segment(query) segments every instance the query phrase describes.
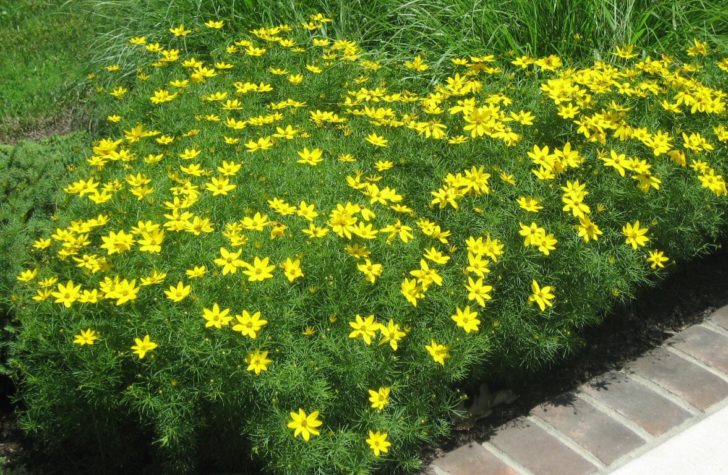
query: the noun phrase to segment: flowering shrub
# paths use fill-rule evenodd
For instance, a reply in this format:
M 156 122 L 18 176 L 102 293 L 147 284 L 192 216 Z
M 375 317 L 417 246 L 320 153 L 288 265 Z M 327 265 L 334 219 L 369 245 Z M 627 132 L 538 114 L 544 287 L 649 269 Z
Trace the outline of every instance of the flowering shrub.
M 373 59 L 353 42 L 326 37 L 327 18 L 317 15 L 299 31 L 288 26 L 262 27 L 245 35 L 214 19 L 196 28 L 180 25 L 161 36 L 130 38 L 135 68 L 110 65 L 89 78 L 96 83 L 106 136 L 94 143 L 82 165 L 69 170 L 66 197 L 53 234 L 35 236 L 32 261 L 18 277 L 17 301 L 23 328 L 15 349 L 15 363 L 22 378 L 26 427 L 49 440 L 115 433 L 130 417 L 141 433 L 151 433 L 168 471 L 190 470 L 208 460 L 246 452 L 276 473 L 365 473 L 384 467 L 400 472 L 418 469 L 417 447 L 447 433 L 449 419 L 461 396 L 454 384 L 473 374 L 543 366 L 579 346 L 578 329 L 599 322 L 614 300 L 629 297 L 634 289 L 715 240 L 724 228 L 726 205 L 726 81 L 728 58 L 716 58 L 707 45 L 696 40 L 684 58 L 639 56 L 627 45 L 592 65 L 567 67 L 559 57 L 454 57 L 448 77 L 430 77 L 424 55 L 401 64 Z

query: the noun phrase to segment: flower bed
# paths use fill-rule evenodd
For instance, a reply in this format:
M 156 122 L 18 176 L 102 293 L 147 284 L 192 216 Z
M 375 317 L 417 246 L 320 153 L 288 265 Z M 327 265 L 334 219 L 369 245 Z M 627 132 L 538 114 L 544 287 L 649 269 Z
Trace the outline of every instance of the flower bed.
M 612 303 L 660 276 L 676 260 L 693 256 L 725 230 L 726 193 L 726 58 L 720 59 L 698 40 L 682 56 L 638 57 L 629 45 L 590 65 L 567 67 L 559 57 L 454 57 L 446 77 L 433 77 L 423 55 L 399 65 L 366 53 L 353 42 L 326 38 L 327 19 L 316 15 L 302 28 L 266 27 L 244 34 L 216 21 L 129 40 L 133 65 L 112 65 L 90 77 L 99 91 L 97 109 L 107 123 L 82 164 L 71 169 L 55 231 L 34 241 L 34 260 L 19 277 L 18 312 L 22 325 L 13 360 L 22 379 L 25 427 L 47 440 L 88 439 L 114 433 L 131 420 L 141 433 L 151 432 L 167 471 L 188 471 L 210 459 L 239 461 L 243 450 L 275 473 L 366 473 L 381 467 L 400 472 L 418 469 L 418 447 L 447 433 L 452 412 L 462 396 L 455 384 L 473 374 L 541 367 L 579 346 L 579 329 L 599 322 Z

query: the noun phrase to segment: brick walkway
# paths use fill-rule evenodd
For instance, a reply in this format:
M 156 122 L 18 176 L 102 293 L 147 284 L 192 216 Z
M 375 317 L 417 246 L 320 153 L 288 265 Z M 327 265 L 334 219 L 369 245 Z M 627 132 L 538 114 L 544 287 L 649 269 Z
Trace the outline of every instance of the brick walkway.
M 577 475 L 609 472 L 661 443 L 705 417 L 706 413 L 728 398 L 728 305 L 715 312 L 702 323 L 688 328 L 668 340 L 662 345 L 626 365 L 624 369 L 610 372 L 595 378 L 573 391 L 562 395 L 532 409 L 529 414 L 497 428 L 492 436 L 481 444 L 473 443 L 459 448 L 432 462 L 426 473 L 433 475 Z

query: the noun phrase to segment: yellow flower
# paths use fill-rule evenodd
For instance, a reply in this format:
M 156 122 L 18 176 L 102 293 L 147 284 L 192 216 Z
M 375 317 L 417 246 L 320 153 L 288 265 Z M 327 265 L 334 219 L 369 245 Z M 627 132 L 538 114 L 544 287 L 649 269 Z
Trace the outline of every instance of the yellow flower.
M 268 359 L 268 351 L 262 351 L 257 349 L 252 352 L 248 353 L 244 361 L 248 364 L 247 370 L 253 372 L 258 375 L 263 371 L 267 371 L 268 366 L 271 364 L 272 360 Z
M 101 297 L 99 292 L 96 288 L 91 290 L 83 290 L 83 291 L 78 300 L 79 302 L 84 303 L 97 303 Z
M 623 59 L 631 59 L 636 57 L 639 55 L 636 53 L 634 53 L 634 45 L 630 44 L 621 47 L 617 47 L 615 52 L 611 54 L 617 57 Z
M 396 239 L 399 238 L 402 242 L 407 243 L 413 238 L 412 228 L 404 224 L 398 219 L 396 222 L 381 229 L 380 231 L 389 234 L 387 239 L 387 243 L 390 243 Z
M 518 234 L 524 237 L 524 246 L 538 246 L 541 242 L 546 234 L 546 232 L 544 228 L 539 227 L 536 223 L 533 222 L 529 225 L 525 225 L 519 222 L 520 229 Z
M 381 147 L 382 148 L 387 147 L 389 141 L 385 138 L 376 134 L 377 133 L 372 133 L 366 136 L 366 141 L 373 145 L 377 147 Z
M 135 344 L 131 348 L 134 354 L 138 355 L 139 359 L 143 359 L 147 352 L 151 351 L 157 348 L 158 344 L 150 340 L 150 335 L 145 335 L 143 339 L 135 338 Z
M 694 37 L 692 46 L 689 48 L 687 50 L 688 55 L 692 57 L 701 56 L 707 56 L 709 52 L 708 43 L 699 41 L 696 37 L 695 39 Z
M 383 273 L 383 264 L 373 263 L 368 259 L 365 259 L 365 262 L 357 265 L 357 269 L 365 275 L 367 279 L 371 284 L 375 283 L 377 278 Z
M 555 297 L 553 293 L 556 287 L 550 286 L 546 286 L 540 287 L 536 280 L 532 280 L 531 288 L 533 293 L 529 297 L 529 302 L 535 302 L 539 307 L 542 312 L 548 307 L 553 306 L 553 300 Z
M 183 160 L 191 160 L 195 158 L 200 155 L 201 152 L 202 151 L 196 148 L 185 148 L 185 150 L 179 154 L 179 157 Z
M 490 293 L 494 287 L 488 285 L 484 285 L 482 277 L 477 279 L 478 280 L 474 280 L 470 277 L 468 277 L 468 284 L 465 286 L 468 291 L 468 300 L 470 301 L 475 300 L 481 307 L 485 307 L 485 300 L 492 300 Z
M 155 90 L 154 94 L 150 97 L 150 101 L 154 104 L 160 104 L 165 103 L 171 101 L 177 97 L 177 93 L 169 93 L 167 90 L 161 89 Z
M 389 170 L 393 167 L 393 163 L 391 161 L 385 160 L 380 160 L 375 163 L 375 168 L 379 171 L 385 171 Z
M 305 146 L 302 151 L 297 152 L 300 158 L 296 163 L 306 164 L 314 166 L 318 164 L 323 160 L 322 156 L 324 151 L 318 148 L 314 148 L 313 150 L 309 150 Z
M 273 276 L 272 272 L 275 270 L 275 266 L 270 264 L 268 256 L 262 259 L 256 256 L 252 264 L 243 262 L 243 266 L 247 269 L 242 272 L 247 275 L 250 282 L 261 281 L 272 278 Z
M 429 69 L 429 66 L 425 63 L 420 55 L 417 55 L 413 60 L 404 62 L 405 68 L 419 72 L 423 72 Z
M 558 241 L 555 239 L 554 235 L 549 233 L 542 236 L 541 240 L 538 244 L 538 250 L 545 255 L 549 255 L 551 250 L 552 252 L 555 248 L 555 246 Z
M 218 172 L 225 176 L 235 176 L 239 172 L 242 167 L 242 164 L 228 161 L 223 161 L 221 166 L 217 167 Z
M 298 413 L 294 412 L 290 412 L 291 419 L 286 427 L 294 429 L 294 438 L 300 436 L 306 441 L 310 440 L 311 435 L 321 435 L 318 429 L 323 423 L 318 419 L 319 411 L 314 411 L 307 415 L 303 408 L 299 408 Z
M 53 244 L 52 243 L 51 239 L 39 239 L 33 242 L 33 248 L 40 250 L 45 249 L 51 246 Z
M 528 212 L 537 213 L 544 207 L 540 205 L 539 199 L 531 198 L 522 196 L 517 199 L 517 202 L 520 208 Z
M 139 250 L 143 252 L 157 253 L 161 252 L 165 234 L 163 230 L 156 229 L 149 232 L 142 232 L 142 238 L 136 242 L 140 245 Z
M 112 255 L 118 253 L 122 253 L 130 250 L 134 240 L 133 236 L 122 230 L 117 233 L 112 231 L 107 235 L 102 237 L 103 244 L 99 247 L 107 250 L 108 255 Z
M 366 440 L 367 443 L 376 457 L 379 457 L 381 453 L 388 453 L 391 444 L 388 440 L 388 434 L 383 432 L 377 432 L 369 431 L 369 436 Z
M 151 275 L 147 277 L 143 277 L 141 280 L 141 285 L 144 286 L 154 285 L 162 283 L 166 278 L 166 274 L 155 270 Z M 107 297 L 112 298 L 109 294 Z
M 459 327 L 464 329 L 466 333 L 475 332 L 479 330 L 480 321 L 478 318 L 478 313 L 470 310 L 469 306 L 467 306 L 462 310 L 458 307 L 456 307 L 456 314 L 450 317 Z
M 79 334 L 74 336 L 74 340 L 73 343 L 81 346 L 88 345 L 93 345 L 98 338 L 97 334 L 94 330 L 90 329 L 82 330 Z
M 433 283 L 439 286 L 443 286 L 443 279 L 437 271 L 436 269 L 431 269 L 425 259 L 420 259 L 420 269 L 410 271 L 410 275 L 416 278 L 418 282 L 422 287 L 425 292 L 430 286 Z
M 178 25 L 180 26 L 170 28 L 169 30 L 175 37 L 185 36 L 192 32 L 191 31 L 186 29 L 185 28 L 184 24 Z
M 349 334 L 349 338 L 354 338 L 352 339 L 360 338 L 368 345 L 370 345 L 374 336 L 379 328 L 379 324 L 375 320 L 374 315 L 370 315 L 363 319 L 358 313 L 355 317 L 355 321 L 350 321 L 349 324 L 353 331 Z
M 445 362 L 445 359 L 449 357 L 447 346 L 442 344 L 439 344 L 433 339 L 430 344 L 425 346 L 426 349 L 434 361 L 444 366 Z
M 165 291 L 165 294 L 168 299 L 175 302 L 179 302 L 185 299 L 190 293 L 192 289 L 191 286 L 187 285 L 180 281 L 176 286 L 170 286 L 168 290 Z
M 245 146 L 248 152 L 252 153 L 261 150 L 267 150 L 273 147 L 273 142 L 270 137 L 260 137 L 257 141 L 252 139 L 246 142 Z
M 401 284 L 401 293 L 406 299 L 409 303 L 416 307 L 418 300 L 424 298 L 424 291 L 416 279 L 409 279 L 405 278 Z
M 389 343 L 393 351 L 397 351 L 398 345 L 399 340 L 403 338 L 406 334 L 405 332 L 400 329 L 399 325 L 390 319 L 387 325 L 381 324 L 379 326 L 379 330 L 381 334 L 381 338 L 380 345 L 384 344 Z
M 302 260 L 298 259 L 294 260 L 287 258 L 285 262 L 280 266 L 283 268 L 285 277 L 291 282 L 295 281 L 295 280 L 304 276 L 300 266 Z
M 368 390 L 369 395 L 369 399 L 372 408 L 376 409 L 381 411 L 389 402 L 389 397 L 391 389 L 390 387 L 381 387 L 377 390 Z
M 223 326 L 227 326 L 232 319 L 229 315 L 230 310 L 226 308 L 222 310 L 219 307 L 217 303 L 215 303 L 212 309 L 203 308 L 203 317 L 206 321 L 205 328 L 214 327 L 220 330 Z
M 224 25 L 224 21 L 222 20 L 217 21 L 213 20 L 209 20 L 204 23 L 204 24 L 207 28 L 214 29 L 221 29 Z
M 663 251 L 659 250 L 649 251 L 649 256 L 646 258 L 650 265 L 652 269 L 663 268 L 665 263 L 669 261 L 669 258 L 665 256 Z
M 105 296 L 108 298 L 112 298 L 117 299 L 116 304 L 118 306 L 126 303 L 130 301 L 136 300 L 139 289 L 136 285 L 136 279 L 129 281 L 126 279 L 114 283 L 112 291 Z
M 205 189 L 212 192 L 213 196 L 223 195 L 224 196 L 237 187 L 235 184 L 230 183 L 228 179 L 224 177 L 220 178 L 212 178 L 211 181 L 205 184 Z
M 272 239 L 276 239 L 285 236 L 285 233 L 287 229 L 286 225 L 281 223 L 277 223 L 273 225 L 273 226 L 270 233 L 270 238 Z
M 229 251 L 221 246 L 220 251 L 221 257 L 214 260 L 215 264 L 223 268 L 222 272 L 224 276 L 229 273 L 236 273 L 238 268 L 243 267 L 245 263 L 243 260 L 239 259 L 242 253 L 242 250 L 234 253 Z
M 248 230 L 263 231 L 264 227 L 270 225 L 271 223 L 267 215 L 256 212 L 253 217 L 245 216 L 242 223 L 244 229 Z
M 635 221 L 634 224 L 628 223 L 622 228 L 622 233 L 626 238 L 625 242 L 630 245 L 635 249 L 645 246 L 649 242 L 649 238 L 646 235 L 648 231 L 648 227 L 641 228 L 639 221 Z
M 192 221 L 187 223 L 185 227 L 185 231 L 189 232 L 197 236 L 203 233 L 209 233 L 214 231 L 214 227 L 208 218 L 203 219 L 197 216 L 195 216 Z
M 318 214 L 315 210 L 315 204 L 309 204 L 305 201 L 301 201 L 298 208 L 296 212 L 297 215 L 302 217 L 308 221 L 311 221 L 316 218 Z
M 32 269 L 28 269 L 23 271 L 17 276 L 17 280 L 21 282 L 29 282 L 33 280 L 38 274 L 38 270 L 39 269 L 36 268 Z
M 323 238 L 328 234 L 329 230 L 326 228 L 316 226 L 314 223 L 310 223 L 308 227 L 301 231 L 305 234 L 311 238 Z
M 74 286 L 74 284 L 70 279 L 65 286 L 62 284 L 58 284 L 57 291 L 50 294 L 55 298 L 55 303 L 59 303 L 63 304 L 66 308 L 70 308 L 74 302 L 78 299 L 81 292 L 81 285 Z
M 128 89 L 122 86 L 121 86 L 114 88 L 109 94 L 116 98 L 121 99 L 128 91 Z
M 205 266 L 201 265 L 200 266 L 196 266 L 192 268 L 185 271 L 186 275 L 190 278 L 199 278 L 205 275 L 207 270 Z
M 599 227 L 594 223 L 587 217 L 583 217 L 579 219 L 578 231 L 578 235 L 583 238 L 585 242 L 589 242 L 591 240 L 597 241 L 599 236 L 603 234 Z
M 36 293 L 32 298 L 34 301 L 39 302 L 45 301 L 47 299 L 51 296 L 52 290 L 50 289 L 38 289 Z
M 424 255 L 425 258 L 437 264 L 442 265 L 446 264 L 450 259 L 450 257 L 442 253 L 434 247 L 432 247 L 426 251 Z
M 58 282 L 58 278 L 56 277 L 48 277 L 50 278 L 43 279 L 38 282 L 38 286 L 42 288 L 48 288 L 52 287 Z
M 242 315 L 236 315 L 235 317 L 239 323 L 233 326 L 233 331 L 240 332 L 243 336 L 247 336 L 253 339 L 256 339 L 258 333 L 263 326 L 267 325 L 267 320 L 261 319 L 261 313 L 257 311 L 251 314 L 247 310 L 243 310 Z

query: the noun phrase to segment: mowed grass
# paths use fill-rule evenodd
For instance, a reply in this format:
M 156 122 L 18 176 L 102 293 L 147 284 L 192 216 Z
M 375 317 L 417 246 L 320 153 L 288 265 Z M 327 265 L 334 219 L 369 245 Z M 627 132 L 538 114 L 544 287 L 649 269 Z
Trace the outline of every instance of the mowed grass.
M 13 143 L 23 138 L 36 138 L 57 133 L 65 133 L 71 130 L 83 102 L 84 90 L 78 86 L 83 78 L 94 30 L 86 12 L 64 2 L 52 0 L 14 0 L 3 2 L 0 6 L 0 43 L 4 46 L 0 58 L 0 143 Z

